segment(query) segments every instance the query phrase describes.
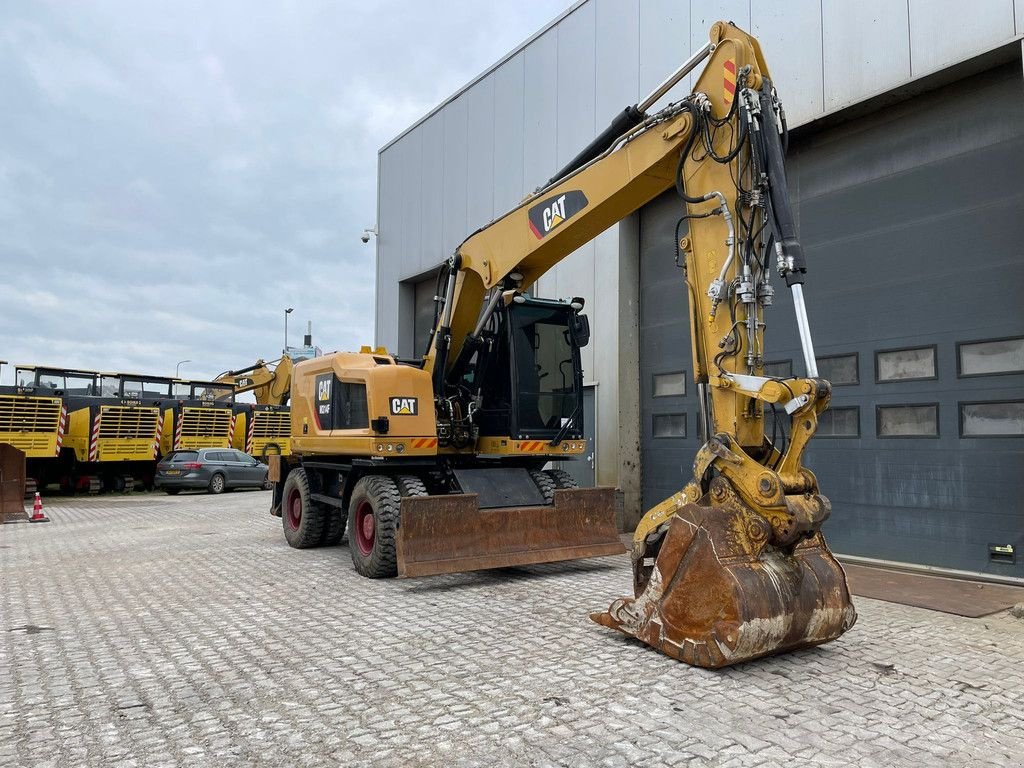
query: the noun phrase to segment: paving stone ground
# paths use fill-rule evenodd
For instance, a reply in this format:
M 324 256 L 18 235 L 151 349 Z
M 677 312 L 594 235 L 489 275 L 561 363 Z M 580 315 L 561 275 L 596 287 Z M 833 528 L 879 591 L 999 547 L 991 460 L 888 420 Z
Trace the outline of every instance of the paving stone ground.
M 590 622 L 586 615 L 629 591 L 627 557 L 410 580 L 370 581 L 354 574 L 346 547 L 299 551 L 287 548 L 264 491 L 222 495 L 134 495 L 50 500 L 51 524 L 0 526 L 0 766 L 230 766 L 239 765 L 522 766 L 785 765 L 932 766 L 1021 765 L 1024 760 L 1024 622 L 1007 613 L 973 620 L 862 598 L 858 625 L 836 643 L 715 672 L 690 668 Z

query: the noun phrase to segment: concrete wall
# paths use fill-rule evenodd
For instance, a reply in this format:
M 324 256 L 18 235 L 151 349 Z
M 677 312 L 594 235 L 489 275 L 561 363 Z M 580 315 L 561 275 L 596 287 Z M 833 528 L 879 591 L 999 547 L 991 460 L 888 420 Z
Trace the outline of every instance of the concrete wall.
M 1001 45 L 1024 32 L 1024 0 L 983 0 L 970 4 L 948 0 L 862 0 L 855 4 L 838 0 L 585 0 L 575 6 L 379 151 L 376 342 L 411 356 L 414 291 L 407 284 L 442 262 L 469 233 L 510 208 L 566 162 L 620 110 L 648 92 L 705 40 L 710 25 L 722 17 L 752 31 L 759 39 L 793 126 L 806 123 Z M 636 262 L 639 239 L 636 223 L 626 221 L 573 254 L 540 281 L 537 294 L 552 297 L 585 296 L 595 341 L 583 355 L 587 384 L 597 384 L 599 484 L 629 484 L 629 468 L 639 461 L 637 392 L 627 390 L 637 373 L 624 370 L 638 324 Z

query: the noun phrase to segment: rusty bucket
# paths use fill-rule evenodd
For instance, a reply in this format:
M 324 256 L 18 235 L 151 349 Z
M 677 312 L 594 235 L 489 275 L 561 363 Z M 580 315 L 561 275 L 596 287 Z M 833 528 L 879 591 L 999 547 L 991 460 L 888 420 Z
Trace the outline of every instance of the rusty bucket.
M 623 554 L 626 550 L 619 538 L 615 520 L 614 490 L 610 488 L 560 489 L 555 491 L 553 505 L 480 509 L 476 494 L 412 497 L 402 498 L 397 541 L 398 575 L 402 578 Z
M 771 545 L 771 525 L 732 494 L 723 504 L 709 505 L 707 495 L 700 502 L 683 505 L 657 533 L 656 558 L 650 563 L 651 542 L 639 542 L 633 552 L 636 597 L 618 599 L 606 612 L 591 614 L 593 621 L 637 638 L 672 657 L 698 667 L 718 668 L 776 653 L 825 643 L 840 637 L 857 620 L 844 572 L 829 550 L 820 531 L 790 548 Z
M 27 515 L 24 509 L 24 503 L 26 476 L 26 465 L 24 452 L 7 443 L 0 443 L 0 523 L 28 520 Z

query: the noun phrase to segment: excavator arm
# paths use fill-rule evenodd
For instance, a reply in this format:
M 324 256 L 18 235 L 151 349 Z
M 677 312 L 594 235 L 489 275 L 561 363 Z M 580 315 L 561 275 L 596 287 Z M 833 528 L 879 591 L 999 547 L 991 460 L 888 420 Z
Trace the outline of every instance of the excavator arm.
M 634 595 L 591 617 L 597 622 L 630 634 L 674 657 L 700 666 L 717 667 L 783 650 L 828 642 L 845 632 L 856 619 L 843 573 L 819 531 L 831 508 L 801 456 L 830 397 L 830 384 L 818 377 L 802 290 L 806 266 L 789 201 L 784 162 L 786 134 L 784 113 L 757 41 L 729 23 L 715 23 L 707 44 L 643 102 L 622 112 L 609 128 L 542 189 L 512 211 L 467 238 L 447 263 L 438 321 L 423 362 L 432 375 L 436 398 L 449 397 L 493 312 L 530 288 L 538 278 L 583 244 L 674 186 L 679 193 L 688 234 L 674 248 L 684 258 L 690 309 L 692 351 L 705 445 L 697 454 L 692 482 L 647 513 L 634 535 Z M 807 377 L 782 379 L 764 377 L 764 312 L 773 302 L 772 273 L 777 273 L 792 291 Z M 651 115 L 646 112 L 672 85 L 706 59 L 693 94 Z M 775 443 L 765 435 L 766 412 L 789 417 L 788 438 Z
M 252 366 L 223 373 L 214 380 L 220 383 L 228 383 L 235 386 L 235 395 L 252 391 L 259 405 L 284 405 L 288 403 L 294 365 L 289 355 L 284 355 L 276 361 L 266 362 L 261 359 L 256 361 Z

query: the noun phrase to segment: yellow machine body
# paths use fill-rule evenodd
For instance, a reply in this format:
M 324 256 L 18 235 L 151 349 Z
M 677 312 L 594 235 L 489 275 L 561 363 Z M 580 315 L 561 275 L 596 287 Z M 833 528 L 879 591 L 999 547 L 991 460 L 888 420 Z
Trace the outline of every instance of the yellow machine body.
M 291 425 L 290 408 L 286 406 L 262 406 L 242 403 L 235 406 L 236 417 L 232 439 L 232 447 L 258 458 L 264 458 L 274 455 L 289 455 L 291 451 Z
M 545 459 L 586 449 L 578 439 L 561 440 L 561 431 L 544 445 L 517 426 L 504 436 L 482 426 L 488 397 L 502 403 L 505 368 L 512 379 L 511 425 L 532 397 L 542 398 L 543 334 L 528 318 L 558 311 L 556 304 L 525 295 L 540 276 L 597 235 L 675 185 L 688 234 L 665 257 L 685 259 L 695 380 L 701 393 L 703 446 L 696 456 L 693 478 L 682 490 L 649 511 L 633 536 L 633 593 L 592 618 L 690 664 L 717 667 L 835 639 L 856 621 L 844 573 L 829 551 L 820 530 L 831 509 L 801 457 L 832 391 L 816 374 L 802 294 L 805 263 L 796 235 L 785 179 L 783 112 L 757 41 L 731 24 L 719 21 L 711 29 L 708 44 L 657 91 L 621 116 L 546 186 L 463 242 L 447 264 L 431 343 L 420 361 L 399 361 L 382 349 L 332 355 L 297 365 L 293 373 L 292 460 L 271 465 L 271 478 L 285 485 L 273 500 L 292 546 L 336 540 L 337 525 L 319 517 L 318 504 L 347 513 L 354 563 L 365 575 L 392 575 L 396 551 L 398 574 L 417 575 L 613 553 L 614 496 L 599 489 L 558 488 L 544 503 L 505 507 L 483 503 L 493 485 L 505 496 L 516 497 L 515 477 L 528 484 Z M 764 313 L 775 290 L 768 283 L 776 269 L 793 292 L 809 376 L 783 379 L 764 378 Z M 705 58 L 695 93 L 648 116 L 646 109 Z M 581 347 L 589 338 L 589 327 L 578 315 L 584 301 L 574 298 L 564 317 L 566 342 Z M 765 411 L 782 408 L 789 418 L 788 443 L 777 447 L 765 436 Z M 378 531 L 398 543 L 382 562 Z M 451 493 L 450 475 L 478 492 Z M 317 514 L 317 528 L 303 528 L 308 512 Z M 362 477 L 352 491 L 346 483 L 351 476 Z M 503 343 L 515 354 L 500 358 Z M 491 473 L 480 483 L 470 473 Z
M 23 452 L 28 459 L 43 458 L 53 458 L 59 455 L 64 436 L 67 415 L 60 397 L 47 397 L 13 393 L 0 395 L 0 444 L 8 444 Z

